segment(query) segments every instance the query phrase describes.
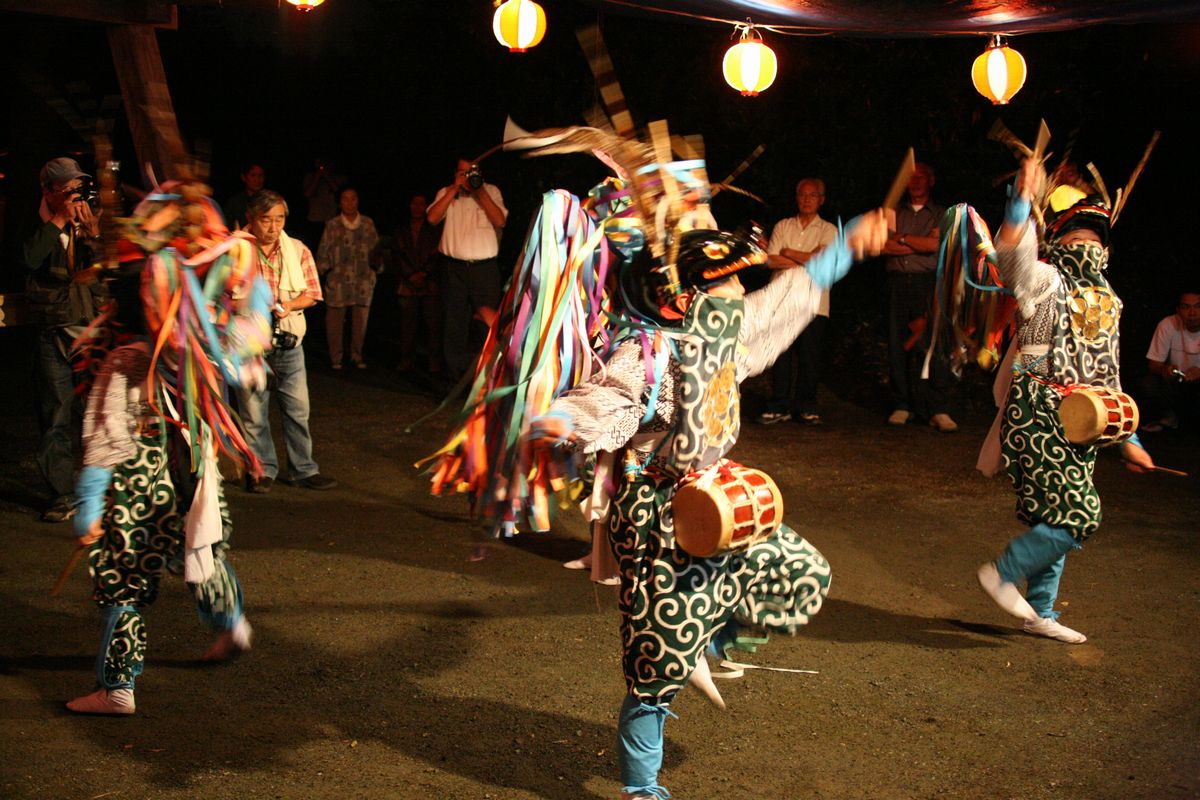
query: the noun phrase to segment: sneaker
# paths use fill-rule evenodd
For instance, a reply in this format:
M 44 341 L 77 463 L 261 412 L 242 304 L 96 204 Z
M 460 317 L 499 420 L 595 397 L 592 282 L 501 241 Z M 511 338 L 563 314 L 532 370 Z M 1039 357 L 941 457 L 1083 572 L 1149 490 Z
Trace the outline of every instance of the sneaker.
M 929 424 L 939 432 L 944 433 L 950 433 L 958 431 L 958 424 L 946 413 L 939 413 L 933 415 L 930 420 Z
M 343 365 L 339 362 L 340 363 L 335 363 L 331 364 L 331 368 L 334 370 L 341 370 L 343 369 Z
M 355 368 L 360 369 L 366 369 L 368 365 L 367 365 L 365 361 L 353 361 Z
M 599 585 L 612 586 L 617 586 L 621 584 L 621 579 L 619 575 L 613 575 L 608 577 L 593 581 Z
M 887 419 L 887 424 L 893 426 L 902 426 L 906 424 L 911 417 L 911 413 L 907 410 L 903 409 L 896 409 L 891 413 Z
M 61 496 L 53 501 L 53 503 L 41 514 L 40 518 L 42 522 L 56 523 L 67 522 L 77 515 L 79 509 L 77 504 L 68 496 Z
M 1040 618 L 1022 595 L 1016 585 L 1002 579 L 994 562 L 987 562 L 978 569 L 977 576 L 980 586 L 1002 610 L 1014 616 L 1030 622 L 1035 622 Z
M 243 615 L 238 621 L 233 628 L 222 632 L 201 659 L 206 662 L 219 662 L 231 660 L 243 653 L 250 650 L 253 630 Z
M 66 707 L 73 712 L 81 714 L 116 716 L 133 715 L 136 709 L 133 690 L 127 688 L 110 690 L 102 688 L 92 693 L 74 699 L 66 703 Z
M 318 473 L 293 481 L 293 485 L 302 488 L 317 490 L 327 490 L 335 487 L 339 484 L 337 480 Z
M 1054 639 L 1071 644 L 1080 644 L 1086 642 L 1087 638 L 1084 634 L 1069 628 L 1059 623 L 1054 619 L 1045 617 L 1039 617 L 1035 620 L 1026 620 L 1023 624 L 1022 628 L 1025 633 Z
M 791 420 L 791 414 L 786 412 L 763 412 L 758 418 L 758 423 L 765 425 L 770 425 Z
M 796 420 L 800 425 L 814 426 L 823 424 L 823 421 L 819 414 L 810 412 L 806 412 L 799 415 Z
M 252 476 L 247 475 L 246 480 L 246 490 L 251 493 L 261 494 L 265 494 L 271 491 L 274 481 L 272 477 L 265 475 L 257 479 Z

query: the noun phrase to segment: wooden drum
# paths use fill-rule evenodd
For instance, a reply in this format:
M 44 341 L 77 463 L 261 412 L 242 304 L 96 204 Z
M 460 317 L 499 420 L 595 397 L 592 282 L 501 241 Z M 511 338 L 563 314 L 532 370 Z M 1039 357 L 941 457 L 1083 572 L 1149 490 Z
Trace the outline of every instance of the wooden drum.
M 729 461 L 722 461 L 710 468 L 690 474 L 682 479 L 672 499 L 675 538 L 678 545 L 691 555 L 705 557 L 726 551 L 746 547 L 765 539 L 775 532 L 782 523 L 784 510 L 781 493 L 773 480 L 766 473 Z
M 1099 386 L 1072 386 L 1064 397 L 1058 410 L 1066 438 L 1074 444 L 1105 446 L 1122 443 L 1131 437 L 1138 427 L 1139 415 L 1136 403 L 1129 395 Z

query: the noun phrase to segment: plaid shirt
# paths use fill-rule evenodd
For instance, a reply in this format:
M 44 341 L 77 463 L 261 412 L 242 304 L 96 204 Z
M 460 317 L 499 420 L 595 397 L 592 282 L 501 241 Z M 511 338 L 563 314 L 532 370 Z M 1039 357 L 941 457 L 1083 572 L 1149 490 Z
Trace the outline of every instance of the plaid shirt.
M 259 272 L 267 281 L 270 286 L 273 298 L 278 302 L 278 296 L 280 275 L 283 265 L 281 244 L 278 244 L 270 256 L 266 256 L 260 247 L 256 248 L 258 255 Z M 302 296 L 307 296 L 318 302 L 323 301 L 323 296 L 314 259 L 312 254 L 308 247 L 298 240 L 291 240 L 300 246 L 301 254 L 300 264 L 306 288 Z

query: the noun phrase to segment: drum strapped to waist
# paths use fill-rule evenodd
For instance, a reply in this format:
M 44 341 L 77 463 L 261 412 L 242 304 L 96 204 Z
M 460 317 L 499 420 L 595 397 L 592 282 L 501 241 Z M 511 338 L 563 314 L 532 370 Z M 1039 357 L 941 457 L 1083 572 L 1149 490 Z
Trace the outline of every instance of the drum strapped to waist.
M 1059 408 L 1059 415 L 1066 438 L 1074 444 L 1104 446 L 1122 443 L 1130 438 L 1137 430 L 1139 419 L 1138 409 L 1133 399 L 1127 394 L 1101 386 L 1073 385 L 1062 389 L 1064 396 Z
M 675 541 L 680 547 L 691 555 L 705 557 L 731 550 L 744 548 L 764 540 L 774 533 L 782 524 L 784 511 L 782 496 L 776 484 L 767 474 L 731 461 L 723 460 L 704 470 L 691 473 L 681 479 L 672 499 Z

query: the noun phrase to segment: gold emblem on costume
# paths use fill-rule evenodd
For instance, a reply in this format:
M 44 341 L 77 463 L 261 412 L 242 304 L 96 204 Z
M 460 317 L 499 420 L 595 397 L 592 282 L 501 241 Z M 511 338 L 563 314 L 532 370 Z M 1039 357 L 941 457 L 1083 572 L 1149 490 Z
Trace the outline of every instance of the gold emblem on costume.
M 1116 299 L 1110 291 L 1104 288 L 1091 287 L 1075 291 L 1070 299 L 1071 326 L 1074 333 L 1081 338 L 1091 341 L 1107 338 L 1113 334 L 1117 327 L 1118 308 Z
M 739 418 L 740 410 L 739 394 L 736 382 L 736 371 L 734 363 L 730 361 L 720 368 L 705 388 L 704 396 L 699 409 L 699 418 L 703 425 L 706 437 L 711 446 L 719 446 L 734 436 Z

